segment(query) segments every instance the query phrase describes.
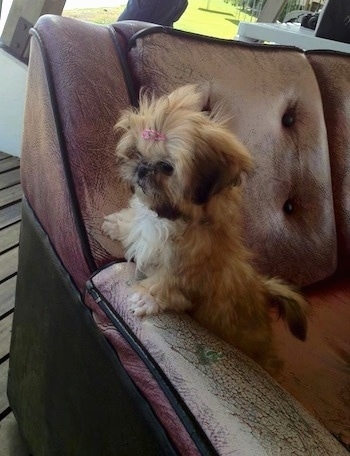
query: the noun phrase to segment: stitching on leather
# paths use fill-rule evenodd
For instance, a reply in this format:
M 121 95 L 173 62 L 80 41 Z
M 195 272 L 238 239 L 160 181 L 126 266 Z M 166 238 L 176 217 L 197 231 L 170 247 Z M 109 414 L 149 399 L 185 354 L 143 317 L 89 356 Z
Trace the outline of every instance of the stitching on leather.
M 43 60 L 45 73 L 49 89 L 49 93 L 55 124 L 57 137 L 61 154 L 64 172 L 66 179 L 72 206 L 72 210 L 74 218 L 76 229 L 81 242 L 84 257 L 86 261 L 87 265 L 92 273 L 97 267 L 93 257 L 86 229 L 82 216 L 80 205 L 75 186 L 72 169 L 71 168 L 67 151 L 67 147 L 62 125 L 55 87 L 51 66 L 46 48 L 37 29 L 31 29 L 30 34 L 37 39 Z
M 129 50 L 127 46 L 127 53 L 122 49 L 118 39 L 117 32 L 112 25 L 108 27 L 110 33 L 118 55 L 125 81 L 129 96 L 130 102 L 134 107 L 138 107 L 138 95 L 135 88 L 131 72 L 130 66 L 127 59 L 127 54 Z M 127 41 L 127 39 L 123 34 L 119 32 L 120 36 L 122 36 L 125 41 Z
M 157 363 L 134 334 L 130 328 L 120 315 L 118 315 L 109 302 L 94 284 L 93 279 L 97 274 L 97 272 L 87 282 L 87 291 L 96 303 L 126 341 L 130 345 L 150 371 L 164 393 L 200 452 L 204 456 L 218 456 L 217 452 L 192 413 L 188 408 L 185 402 L 173 386 Z
M 297 47 L 293 46 L 276 45 L 270 44 L 267 46 L 262 43 L 248 43 L 236 40 L 225 39 L 193 33 L 162 26 L 155 26 L 142 29 L 135 33 L 129 40 L 129 52 L 136 44 L 137 39 L 139 39 L 149 35 L 162 33 L 179 37 L 203 41 L 210 43 L 220 43 L 229 46 L 236 46 L 252 48 L 269 52 L 283 51 L 296 52 L 304 54 L 303 50 Z

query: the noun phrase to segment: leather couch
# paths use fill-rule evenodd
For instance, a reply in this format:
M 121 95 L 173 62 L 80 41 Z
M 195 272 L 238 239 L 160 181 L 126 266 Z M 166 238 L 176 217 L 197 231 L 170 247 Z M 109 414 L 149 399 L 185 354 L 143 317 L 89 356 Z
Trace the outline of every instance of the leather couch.
M 24 197 L 17 286 L 10 359 L 8 397 L 21 431 L 34 456 L 161 455 L 346 455 L 350 437 L 350 55 L 322 51 L 305 53 L 297 48 L 234 42 L 200 36 L 144 23 L 127 21 L 106 27 L 55 16 L 42 16 L 32 31 L 21 168 Z M 279 320 L 273 325 L 284 367 L 278 383 L 246 356 L 197 325 L 188 315 L 168 313 L 139 320 L 128 311 L 127 300 L 135 275 L 134 264 L 125 262 L 120 246 L 101 233 L 103 217 L 126 205 L 131 194 L 120 184 L 114 152 L 118 138 L 112 129 L 122 109 L 136 104 L 140 87 L 146 87 L 160 95 L 186 83 L 210 84 L 211 103 L 221 102 L 230 115 L 229 126 L 251 151 L 256 168 L 244 185 L 244 238 L 253 252 L 257 269 L 267 274 L 277 275 L 301 287 L 312 308 L 307 342 L 294 339 Z

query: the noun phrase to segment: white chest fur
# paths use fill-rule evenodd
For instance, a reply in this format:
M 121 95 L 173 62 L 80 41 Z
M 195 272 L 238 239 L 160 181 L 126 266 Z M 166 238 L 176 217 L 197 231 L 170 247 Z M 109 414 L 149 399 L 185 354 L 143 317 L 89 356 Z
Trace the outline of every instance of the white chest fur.
M 150 271 L 162 267 L 167 267 L 167 263 L 171 262 L 171 256 L 173 252 L 171 245 L 176 233 L 177 237 L 182 230 L 182 221 L 174 221 L 164 218 L 159 217 L 156 213 L 148 208 L 135 196 L 130 200 L 130 207 L 124 211 L 129 211 L 130 223 L 128 232 L 122 240 L 124 246 L 126 259 L 135 261 L 138 269 L 145 274 L 148 275 Z

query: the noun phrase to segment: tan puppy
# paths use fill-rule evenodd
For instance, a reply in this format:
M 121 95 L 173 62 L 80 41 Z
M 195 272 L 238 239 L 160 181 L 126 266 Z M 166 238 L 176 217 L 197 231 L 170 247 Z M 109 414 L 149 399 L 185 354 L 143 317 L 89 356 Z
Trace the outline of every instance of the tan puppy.
M 124 132 L 117 147 L 117 157 L 122 177 L 133 187 L 134 193 L 128 208 L 106 217 L 103 227 L 105 233 L 122 243 L 127 260 L 133 260 L 146 277 L 138 282 L 131 298 L 132 308 L 137 316 L 154 314 L 164 310 L 187 311 L 201 324 L 254 359 L 274 375 L 279 362 L 274 352 L 272 336 L 270 310 L 275 306 L 295 336 L 303 341 L 306 337 L 307 325 L 306 312 L 307 304 L 301 295 L 278 279 L 267 279 L 255 272 L 249 261 L 251 255 L 241 240 L 241 193 L 238 187 L 241 173 L 248 173 L 252 167 L 252 160 L 247 150 L 216 116 L 202 111 L 208 98 L 195 87 L 190 85 L 179 88 L 169 95 L 156 99 L 142 95 L 139 110 L 126 110 L 115 127 Z

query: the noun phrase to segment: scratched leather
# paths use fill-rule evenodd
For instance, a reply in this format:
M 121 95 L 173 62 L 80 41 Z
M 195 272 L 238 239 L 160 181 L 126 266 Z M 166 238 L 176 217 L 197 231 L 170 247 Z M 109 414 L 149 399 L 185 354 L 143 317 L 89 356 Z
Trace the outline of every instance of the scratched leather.
M 145 86 L 158 94 L 170 92 L 176 87 L 188 83 L 199 83 L 211 87 L 210 103 L 223 102 L 224 112 L 230 117 L 229 126 L 249 149 L 255 160 L 255 172 L 245 181 L 244 191 L 245 237 L 247 243 L 255 253 L 257 266 L 264 272 L 282 277 L 300 285 L 306 285 L 323 279 L 334 272 L 336 265 L 336 239 L 327 135 L 318 85 L 312 68 L 302 52 L 271 46 L 252 46 L 235 42 L 225 43 L 219 41 L 160 33 L 152 33 L 136 40 L 136 44 L 130 53 L 130 60 L 135 79 L 139 86 Z M 281 123 L 285 113 L 293 115 L 294 123 L 288 128 Z M 282 208 L 288 199 L 292 202 L 293 212 L 287 215 Z
M 165 313 L 157 316 L 140 319 L 134 316 L 127 308 L 127 301 L 135 272 L 133 264 L 119 263 L 108 267 L 97 274 L 93 279 L 93 284 L 123 319 L 163 371 L 186 403 L 220 455 L 278 455 L 344 455 L 349 454 L 327 430 L 292 397 L 253 362 L 232 347 L 207 332 L 185 314 Z M 141 361 L 137 358 L 130 360 L 118 332 L 100 309 L 90 300 L 86 302 L 94 312 L 94 317 L 100 329 L 110 341 L 137 385 L 150 400 L 156 413 L 162 408 L 162 395 L 145 390 L 145 371 Z M 163 415 L 162 422 L 170 433 L 173 419 L 171 412 L 166 419 Z M 179 446 L 186 433 L 182 433 L 177 434 L 176 442 Z M 338 425 L 342 425 L 341 416 Z M 330 392 L 333 385 L 329 384 Z
M 37 41 L 32 39 L 27 86 L 27 90 L 24 129 L 21 160 L 21 182 L 24 194 L 46 232 L 49 234 L 51 242 L 64 265 L 70 272 L 77 286 L 83 287 L 89 274 L 89 270 L 85 260 L 75 225 L 74 217 L 68 187 L 66 183 L 53 115 L 48 85 L 44 71 L 42 59 Z
M 350 105 L 349 101 L 350 87 L 350 56 L 331 53 L 314 53 L 310 52 L 307 56 L 314 70 L 318 80 L 323 100 L 325 118 L 329 140 L 330 158 L 332 173 L 332 180 L 336 221 L 337 229 L 339 258 L 343 266 L 349 267 L 350 259 L 350 139 L 349 131 L 350 119 Z
M 52 77 L 52 84 L 48 82 L 48 76 L 44 71 L 40 51 L 35 36 L 32 42 L 32 62 L 30 72 L 33 83 L 33 91 L 27 106 L 27 116 L 33 116 L 32 122 L 26 130 L 24 159 L 31 162 L 30 170 L 23 170 L 31 187 L 36 189 L 36 194 L 29 195 L 30 200 L 41 206 L 39 213 L 40 219 L 44 220 L 50 236 L 55 240 L 55 247 L 67 250 L 69 256 L 73 256 L 70 249 L 79 242 L 75 237 L 66 247 L 65 222 L 69 220 L 69 214 L 65 215 L 65 210 L 69 209 L 70 196 L 67 192 L 67 176 L 63 173 L 61 153 L 57 139 L 56 128 L 52 113 L 49 118 L 39 113 L 42 104 L 46 103 L 48 111 L 52 110 L 49 95 L 56 97 L 60 127 L 64 142 L 63 149 L 67 156 L 73 183 L 93 256 L 98 266 L 123 255 L 119 244 L 111 240 L 100 231 L 104 215 L 114 212 L 127 204 L 129 193 L 119 182 L 115 161 L 115 147 L 118 139 L 113 129 L 120 111 L 129 104 L 128 96 L 121 69 L 111 34 L 108 28 L 60 17 L 44 16 L 35 25 L 44 46 Z M 67 267 L 73 276 L 80 271 Z M 50 130 L 52 141 L 43 136 Z M 62 251 L 63 262 L 70 261 Z M 39 82 L 42 87 L 39 93 L 36 87 Z M 70 223 L 70 229 L 74 231 L 74 223 Z M 57 206 L 62 206 L 62 211 L 56 211 Z M 57 192 L 58 187 L 63 191 L 62 195 Z M 81 283 L 85 283 L 88 273 Z M 34 141 L 34 145 L 27 141 Z
M 141 362 L 139 356 L 134 349 L 116 329 L 109 319 L 105 315 L 89 294 L 85 295 L 85 304 L 91 309 L 93 317 L 98 327 L 116 351 L 118 357 L 127 373 L 137 386 L 143 396 L 147 400 L 162 426 L 166 429 L 168 435 L 178 450 L 180 455 L 193 456 L 201 455 L 178 415 L 174 410 L 167 397 L 155 379 L 147 366 Z

